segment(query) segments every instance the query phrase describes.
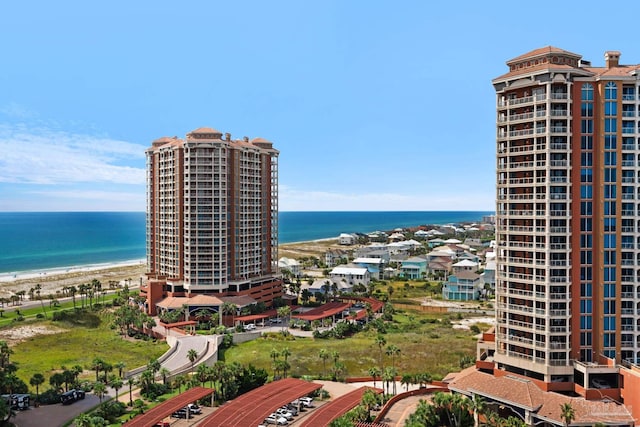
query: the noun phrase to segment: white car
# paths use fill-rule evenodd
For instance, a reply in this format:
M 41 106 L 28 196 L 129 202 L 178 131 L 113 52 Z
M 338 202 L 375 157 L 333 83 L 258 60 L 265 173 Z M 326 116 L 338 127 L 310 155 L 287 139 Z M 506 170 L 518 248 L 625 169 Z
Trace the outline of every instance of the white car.
M 188 404 L 187 407 L 190 413 L 190 414 L 194 414 L 198 415 L 202 413 L 202 411 L 200 407 L 196 404 L 195 404 L 191 403 L 193 404 Z
M 313 398 L 311 397 L 302 397 L 298 399 L 305 407 L 313 407 Z
M 256 325 L 253 323 L 249 323 L 251 324 L 246 324 L 244 327 L 245 331 L 255 330 L 256 329 Z
M 274 413 L 270 415 L 264 420 L 265 424 L 288 425 L 288 422 L 286 418 L 277 415 L 277 414 Z
M 289 411 L 285 409 L 281 408 L 280 408 L 275 411 L 276 415 L 286 418 L 289 421 L 293 420 L 293 414 Z

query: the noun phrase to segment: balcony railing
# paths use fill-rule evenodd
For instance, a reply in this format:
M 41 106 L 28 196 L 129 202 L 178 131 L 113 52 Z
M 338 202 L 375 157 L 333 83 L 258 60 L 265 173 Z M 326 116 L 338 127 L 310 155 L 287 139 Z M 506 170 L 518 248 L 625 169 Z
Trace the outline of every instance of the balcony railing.
M 551 132 L 554 133 L 566 133 L 568 128 L 565 126 L 551 126 Z

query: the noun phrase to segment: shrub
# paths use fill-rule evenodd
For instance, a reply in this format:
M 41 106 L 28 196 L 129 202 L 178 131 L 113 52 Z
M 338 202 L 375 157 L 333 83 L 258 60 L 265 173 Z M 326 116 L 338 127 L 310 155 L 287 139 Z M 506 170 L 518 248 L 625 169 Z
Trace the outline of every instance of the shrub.
M 49 405 L 50 404 L 55 404 L 60 403 L 60 395 L 56 391 L 52 389 L 49 389 L 44 392 L 39 394 L 39 400 L 41 404 Z
M 104 403 L 98 407 L 99 408 L 95 411 L 95 415 L 109 421 L 111 423 L 116 423 L 116 418 L 122 415 L 126 412 L 126 407 L 124 403 L 117 401 L 117 402 L 112 400 Z
M 480 327 L 476 324 L 474 324 L 470 326 L 470 331 L 474 333 L 475 334 L 477 334 L 481 332 Z

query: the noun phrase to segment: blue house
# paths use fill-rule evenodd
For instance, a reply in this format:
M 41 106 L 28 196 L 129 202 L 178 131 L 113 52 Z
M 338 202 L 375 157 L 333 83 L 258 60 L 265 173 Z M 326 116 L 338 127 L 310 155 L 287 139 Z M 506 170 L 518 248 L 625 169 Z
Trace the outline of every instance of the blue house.
M 421 279 L 425 276 L 427 269 L 427 261 L 426 257 L 416 256 L 402 261 L 400 269 L 400 276 L 401 276 L 407 279 Z
M 480 275 L 472 272 L 463 271 L 457 274 L 449 276 L 448 280 L 443 285 L 443 299 L 448 300 L 460 300 L 464 301 L 477 300 L 480 295 L 480 290 L 481 284 Z

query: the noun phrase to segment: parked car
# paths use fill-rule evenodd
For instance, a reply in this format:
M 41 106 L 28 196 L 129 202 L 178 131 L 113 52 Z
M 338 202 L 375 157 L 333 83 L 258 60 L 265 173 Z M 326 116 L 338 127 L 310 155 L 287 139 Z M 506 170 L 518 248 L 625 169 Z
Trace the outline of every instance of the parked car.
M 254 324 L 255 323 L 245 324 L 244 329 L 246 331 L 254 330 L 256 329 L 256 325 Z
M 187 405 L 187 408 L 191 414 L 193 414 L 198 415 L 202 413 L 202 411 L 200 407 L 196 404 L 192 403 Z
M 277 414 L 274 413 L 270 415 L 263 421 L 267 424 L 286 425 L 288 425 L 288 422 L 286 418 L 277 415 Z
M 184 408 L 182 408 L 173 413 L 171 416 L 175 418 L 184 418 L 186 419 L 187 417 L 191 418 L 191 414 L 188 414 L 186 409 Z
M 278 408 L 275 413 L 280 416 L 285 418 L 289 421 L 293 420 L 293 415 L 290 411 L 286 410 L 288 409 Z
M 60 397 L 60 399 L 63 405 L 70 404 L 78 400 L 81 400 L 85 398 L 85 394 L 84 390 L 79 390 L 73 389 L 63 393 Z
M 269 321 L 271 324 L 277 324 L 282 323 L 282 319 L 278 318 L 270 318 Z
M 298 407 L 291 404 L 281 407 L 291 413 L 293 416 L 297 416 L 298 414 Z
M 299 400 L 304 406 L 309 407 L 313 407 L 313 398 L 311 397 L 303 397 L 299 398 Z

